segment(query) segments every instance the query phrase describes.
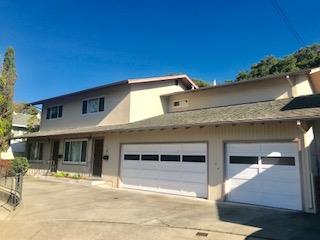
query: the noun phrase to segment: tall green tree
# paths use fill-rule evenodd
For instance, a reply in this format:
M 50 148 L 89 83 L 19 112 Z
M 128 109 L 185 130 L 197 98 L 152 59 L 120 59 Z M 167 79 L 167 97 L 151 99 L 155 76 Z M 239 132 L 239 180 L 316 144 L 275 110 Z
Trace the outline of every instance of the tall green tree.
M 284 73 L 288 72 L 317 67 L 320 67 L 320 44 L 314 44 L 303 48 L 289 55 L 282 58 L 276 58 L 272 56 L 267 57 L 261 60 L 257 63 L 252 65 L 250 69 L 246 71 L 241 71 L 237 76 L 236 80 L 238 81 L 245 80 L 253 78 L 261 77 L 272 74 Z
M 203 80 L 199 79 L 192 79 L 193 82 L 197 84 L 199 88 L 206 87 L 210 86 L 211 84 Z
M 14 49 L 10 46 L 6 51 L 1 71 L 0 79 L 0 151 L 3 151 L 7 149 L 9 140 L 11 135 L 12 120 L 13 114 L 13 106 L 14 86 L 17 78 L 16 73 L 15 58 Z

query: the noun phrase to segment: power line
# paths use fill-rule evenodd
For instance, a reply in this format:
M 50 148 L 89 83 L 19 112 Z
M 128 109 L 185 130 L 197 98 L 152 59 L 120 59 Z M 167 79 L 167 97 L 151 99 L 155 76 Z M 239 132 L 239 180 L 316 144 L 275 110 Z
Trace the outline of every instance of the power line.
M 300 45 L 304 46 L 306 45 L 305 42 L 302 37 L 290 21 L 288 17 L 284 11 L 279 4 L 277 0 L 271 0 L 272 3 L 277 12 L 287 26 L 289 30 L 293 35 Z

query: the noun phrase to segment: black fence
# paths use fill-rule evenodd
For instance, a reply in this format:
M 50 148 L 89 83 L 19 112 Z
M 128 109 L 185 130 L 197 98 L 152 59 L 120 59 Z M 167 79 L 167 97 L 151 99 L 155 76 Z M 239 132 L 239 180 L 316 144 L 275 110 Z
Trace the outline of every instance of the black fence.
M 12 208 L 13 210 L 21 203 L 22 199 L 23 178 L 23 174 L 15 174 L 9 171 L 7 167 L 6 166 L 4 167 L 0 165 L 0 203 L 2 207 L 7 206 Z

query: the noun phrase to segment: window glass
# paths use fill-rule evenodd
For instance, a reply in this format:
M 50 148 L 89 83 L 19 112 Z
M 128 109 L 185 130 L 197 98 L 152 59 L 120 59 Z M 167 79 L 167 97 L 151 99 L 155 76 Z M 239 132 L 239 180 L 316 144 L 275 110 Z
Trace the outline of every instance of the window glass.
M 43 150 L 43 143 L 37 142 L 31 142 L 29 143 L 28 144 L 28 149 L 27 156 L 28 160 L 42 160 Z
M 87 101 L 83 101 L 82 106 L 82 114 L 86 114 L 87 112 Z
M 63 107 L 61 104 L 60 106 L 56 106 L 50 107 L 47 108 L 47 114 L 46 118 L 48 119 L 52 119 L 61 118 L 63 114 Z
M 104 110 L 104 97 L 101 97 L 99 100 L 99 112 L 105 111 Z
M 86 151 L 87 141 L 66 141 L 65 146 L 65 156 L 64 161 L 79 163 L 80 162 L 85 162 L 86 160 Z
M 87 112 L 90 113 L 98 112 L 99 108 L 99 99 L 97 98 L 95 99 L 91 99 L 87 101 Z
M 87 100 L 84 100 L 82 103 L 82 114 L 93 113 L 100 112 L 104 111 L 104 97 L 100 97 L 102 98 L 95 98 Z
M 142 155 L 141 158 L 141 160 L 148 161 L 158 161 L 159 159 L 159 155 Z
M 81 158 L 81 162 L 85 162 L 86 160 L 86 154 L 87 142 L 86 141 L 82 141 L 82 149 Z
M 258 164 L 258 156 L 230 156 L 229 158 L 229 162 L 232 164 Z
M 140 160 L 140 155 L 136 154 L 125 154 L 124 156 L 124 160 Z
M 185 162 L 205 162 L 205 156 L 203 155 L 184 155 L 182 161 Z
M 61 118 L 62 116 L 62 108 L 64 107 L 60 106 L 58 108 L 58 118 Z
M 57 118 L 58 116 L 58 108 L 56 105 L 55 107 L 51 107 L 51 113 L 50 118 Z
M 262 164 L 279 165 L 285 165 L 294 166 L 295 164 L 295 158 L 293 157 L 261 157 L 262 163 Z
M 161 155 L 161 161 L 175 161 L 180 162 L 180 155 Z

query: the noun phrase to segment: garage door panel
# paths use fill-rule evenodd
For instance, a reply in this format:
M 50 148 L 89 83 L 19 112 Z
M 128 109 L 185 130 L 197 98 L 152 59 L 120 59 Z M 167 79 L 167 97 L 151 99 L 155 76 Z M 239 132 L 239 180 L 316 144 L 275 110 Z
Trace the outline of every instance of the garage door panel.
M 273 168 L 263 169 L 261 171 L 260 177 L 265 180 L 275 181 L 273 180 L 277 179 L 279 183 L 279 181 L 292 182 L 296 182 L 297 180 L 297 175 L 299 175 L 299 171 L 295 170 L 289 170 L 288 168 L 274 167 Z
M 181 151 L 182 153 L 191 154 L 202 154 L 206 152 L 207 150 L 207 145 L 202 143 L 193 143 L 191 144 L 182 144 L 181 147 Z
M 261 181 L 261 190 L 263 193 L 272 194 L 281 194 L 295 196 L 300 194 L 299 189 L 296 188 L 296 186 L 298 183 L 299 182 L 294 182 L 286 183 L 278 182 L 278 184 L 274 184 L 274 182 L 270 181 Z
M 230 179 L 228 183 L 229 183 L 230 188 L 230 192 L 231 191 L 235 189 L 239 191 L 255 191 L 260 185 L 259 181 L 249 181 L 242 179 Z
M 258 172 L 258 168 L 248 165 L 237 165 L 233 164 L 228 170 L 228 176 L 233 178 L 250 179 L 256 176 L 257 176 Z
M 271 206 L 281 208 L 296 209 L 301 210 L 301 201 L 288 201 L 288 198 L 299 198 L 299 195 L 294 195 L 276 194 L 267 194 L 269 195 L 264 195 L 264 196 L 261 201 L 262 203 L 262 205 Z
M 251 191 L 245 191 L 241 189 L 235 189 L 229 194 L 228 199 L 230 201 L 238 202 L 242 203 L 257 204 L 261 204 L 262 194 L 258 192 L 252 192 L 254 193 L 253 195 Z
M 189 155 L 204 156 L 204 158 L 200 158 L 200 160 L 206 160 L 207 145 L 203 143 L 183 143 L 161 144 L 133 144 L 123 145 L 121 154 L 122 158 L 121 169 L 121 179 L 120 186 L 144 190 L 177 194 L 182 195 L 201 197 L 207 197 L 207 162 L 183 162 L 182 156 Z M 156 161 L 148 161 L 142 160 L 145 154 L 156 154 L 160 158 Z M 140 160 L 125 160 L 124 156 L 129 153 L 139 154 Z M 161 158 L 162 155 L 176 155 L 172 159 L 171 157 Z M 198 160 L 199 158 L 194 159 L 192 161 Z
M 140 187 L 145 186 L 146 186 L 145 181 L 144 179 L 132 177 L 123 177 L 122 181 L 125 182 L 128 187 L 136 186 L 137 187 L 140 189 Z M 158 181 L 153 179 L 148 179 L 148 186 L 151 187 L 157 187 L 158 185 Z
M 240 143 L 238 144 L 227 144 L 227 153 L 226 157 L 227 165 L 227 174 L 226 187 L 227 199 L 231 201 L 248 203 L 276 207 L 300 210 L 302 209 L 301 196 L 300 168 L 299 166 L 297 145 L 293 143 L 262 143 L 252 144 Z M 255 156 L 258 158 L 257 164 L 252 165 L 246 164 L 237 164 L 241 160 L 248 162 L 245 157 L 236 159 L 230 163 L 230 156 Z
M 185 182 L 202 183 L 207 181 L 206 176 L 207 178 L 206 174 L 190 173 L 181 173 L 180 176 L 181 181 Z
M 228 144 L 227 147 L 227 151 L 231 156 L 231 154 L 233 155 L 234 154 L 247 156 L 246 153 L 247 155 L 250 151 L 250 155 L 251 154 L 255 155 L 260 153 L 260 144 L 256 144 L 252 143 L 253 144 L 249 143 L 251 144 Z
M 157 171 L 153 170 L 149 170 L 147 171 L 139 169 L 125 169 L 127 170 L 123 172 L 123 176 L 126 177 L 130 177 L 147 178 L 152 178 L 157 177 L 158 173 Z
M 159 145 L 159 152 L 164 153 L 162 154 L 169 153 L 175 153 L 173 154 L 180 153 L 182 151 L 182 147 L 181 144 L 163 144 Z
M 292 148 L 293 143 L 263 143 L 265 144 L 260 144 L 261 146 L 261 151 L 262 155 L 265 154 L 270 153 L 277 152 L 285 156 L 286 155 L 288 154 L 291 155 L 296 153 L 296 149 Z
M 176 171 L 177 169 L 180 171 L 187 172 L 191 172 L 206 173 L 207 169 L 207 164 L 205 163 L 191 163 L 173 162 L 161 162 L 158 167 L 159 170 L 164 171 Z

